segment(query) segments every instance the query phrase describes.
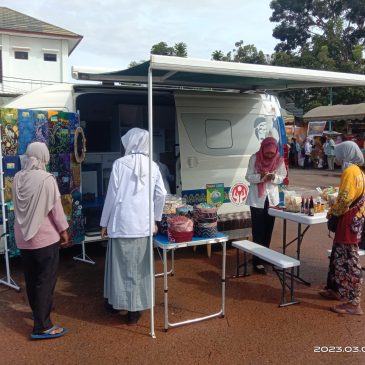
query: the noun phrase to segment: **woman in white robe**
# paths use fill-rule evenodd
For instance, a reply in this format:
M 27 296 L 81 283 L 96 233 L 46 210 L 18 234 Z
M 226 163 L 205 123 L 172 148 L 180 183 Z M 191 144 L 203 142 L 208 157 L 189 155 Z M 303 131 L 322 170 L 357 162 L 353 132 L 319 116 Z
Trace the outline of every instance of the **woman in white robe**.
M 109 237 L 106 256 L 104 284 L 104 296 L 114 310 L 128 310 L 127 323 L 131 325 L 136 325 L 140 317 L 140 311 L 151 308 L 150 267 L 148 243 L 150 222 L 149 217 L 149 137 L 147 131 L 137 128 L 133 128 L 122 137 L 122 143 L 125 149 L 125 156 L 114 162 L 100 224 L 102 228 L 101 233 L 102 238 Z M 153 215 L 150 220 L 161 221 L 166 192 L 161 174 L 156 163 L 152 162 Z

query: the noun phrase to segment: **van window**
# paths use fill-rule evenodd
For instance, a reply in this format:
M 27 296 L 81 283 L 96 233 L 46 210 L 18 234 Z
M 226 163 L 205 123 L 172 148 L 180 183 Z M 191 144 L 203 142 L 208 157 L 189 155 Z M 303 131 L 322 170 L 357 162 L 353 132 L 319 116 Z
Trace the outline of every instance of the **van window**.
M 15 59 L 20 59 L 27 60 L 28 58 L 28 52 L 22 51 L 15 51 L 14 55 L 15 57 Z
M 187 133 L 191 145 L 194 150 L 202 154 L 215 156 L 236 155 L 250 155 L 256 152 L 263 138 L 270 133 L 279 141 L 279 134 L 274 123 L 275 116 L 252 113 L 221 113 L 221 116 L 217 113 L 181 113 L 182 123 Z
M 231 122 L 228 120 L 210 119 L 205 120 L 206 143 L 207 147 L 211 149 L 231 148 L 233 146 L 232 131 Z
M 57 61 L 57 54 L 49 53 L 44 53 L 44 61 L 48 61 L 55 62 Z

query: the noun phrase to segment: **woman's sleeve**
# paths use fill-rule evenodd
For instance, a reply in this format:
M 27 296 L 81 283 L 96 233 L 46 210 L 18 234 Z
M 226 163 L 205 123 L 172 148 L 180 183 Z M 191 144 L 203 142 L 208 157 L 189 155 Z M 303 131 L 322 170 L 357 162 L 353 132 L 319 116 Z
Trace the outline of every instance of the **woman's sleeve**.
M 156 171 L 156 181 L 154 193 L 154 217 L 155 221 L 161 221 L 162 217 L 163 209 L 165 201 L 166 193 L 167 193 L 164 184 L 159 168 L 157 168 Z
M 50 214 L 52 221 L 56 227 L 56 228 L 59 233 L 65 231 L 69 226 L 69 225 L 66 219 L 60 198 L 57 200 L 55 205 L 50 212 Z
M 116 199 L 117 194 L 118 182 L 118 176 L 117 166 L 114 162 L 113 166 L 109 181 L 107 193 L 104 204 L 101 218 L 100 225 L 102 227 L 107 227 L 110 217 L 113 205 Z
M 274 184 L 282 184 L 286 176 L 287 176 L 287 172 L 284 161 L 283 160 L 281 164 L 275 173 L 275 177 L 273 181 Z
M 254 164 L 255 164 L 255 155 L 252 155 L 249 160 L 249 162 L 245 178 L 249 183 L 253 183 L 257 184 L 260 183 L 261 179 L 261 174 L 260 174 L 256 172 Z
M 340 185 L 339 189 L 338 196 L 334 204 L 331 208 L 329 213 L 336 216 L 340 216 L 344 214 L 348 209 L 352 203 L 356 198 L 356 174 L 350 169 L 346 169 L 343 173 L 341 177 Z

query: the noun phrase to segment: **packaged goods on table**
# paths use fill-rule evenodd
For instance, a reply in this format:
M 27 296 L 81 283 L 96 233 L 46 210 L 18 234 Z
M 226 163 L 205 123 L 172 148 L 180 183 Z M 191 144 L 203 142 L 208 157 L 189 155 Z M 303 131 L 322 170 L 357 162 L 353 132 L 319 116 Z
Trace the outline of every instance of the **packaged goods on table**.
M 175 216 L 167 219 L 168 225 L 168 240 L 171 242 L 177 242 L 175 243 L 182 242 L 191 241 L 193 237 L 194 229 L 194 225 L 192 220 L 184 216 Z
M 217 236 L 217 207 L 210 205 L 211 204 L 202 203 L 194 206 L 194 227 L 195 235 L 199 237 L 209 238 Z

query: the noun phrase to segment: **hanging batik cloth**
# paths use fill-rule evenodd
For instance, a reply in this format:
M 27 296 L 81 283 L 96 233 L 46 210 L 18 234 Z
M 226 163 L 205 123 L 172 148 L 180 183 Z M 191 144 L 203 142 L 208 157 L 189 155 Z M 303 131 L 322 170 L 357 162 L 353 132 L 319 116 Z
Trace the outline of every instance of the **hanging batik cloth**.
M 81 201 L 81 195 L 80 191 L 74 191 L 72 194 L 72 215 L 70 227 L 71 229 L 72 241 L 75 243 L 81 243 L 85 238 L 84 222 Z
M 79 190 L 81 185 L 81 164 L 77 162 L 76 162 L 75 158 L 73 154 L 70 155 L 71 163 L 71 192 L 73 192 L 75 190 Z
M 9 109 L 5 108 L 1 110 L 1 126 L 2 148 L 2 155 L 17 155 L 19 133 L 18 128 L 17 122 L 18 118 L 18 113 L 17 109 Z
M 54 154 L 63 153 L 69 152 L 70 145 L 69 138 L 69 126 L 68 113 L 62 112 L 48 111 L 49 127 L 49 148 L 50 154 Z
M 69 113 L 68 118 L 69 116 L 69 152 L 72 153 L 74 152 L 74 148 L 75 132 L 76 130 L 79 126 L 79 117 L 77 113 Z
M 18 113 L 19 140 L 18 149 L 18 154 L 21 155 L 25 154 L 27 147 L 35 138 L 35 130 L 34 126 L 33 113 L 29 110 L 19 110 Z
M 68 195 L 63 195 L 61 196 L 61 200 L 63 208 L 67 221 L 70 222 L 72 217 L 72 211 L 73 207 L 72 202 L 72 198 L 71 194 L 66 194 Z
M 9 204 L 8 208 L 7 209 L 7 232 L 8 234 L 7 239 L 7 243 L 8 247 L 9 257 L 13 257 L 17 256 L 21 253 L 20 252 L 16 245 L 15 239 L 14 228 L 15 219 L 14 212 L 14 208 L 12 204 Z
M 70 192 L 71 173 L 70 160 L 70 154 L 60 154 L 56 155 L 50 155 L 50 162 L 48 168 L 49 172 L 55 176 L 58 184 L 59 190 L 61 195 L 69 194 Z
M 41 142 L 42 142 L 48 145 L 48 138 L 49 133 L 48 126 L 48 121 L 46 112 L 40 111 L 33 111 L 33 115 L 35 134 L 34 141 Z
M 5 202 L 9 202 L 13 200 L 12 197 L 12 184 L 13 186 L 14 177 L 12 176 L 4 176 L 4 198 Z
M 15 175 L 21 168 L 20 160 L 19 156 L 3 156 L 3 168 L 4 176 L 15 176 Z

